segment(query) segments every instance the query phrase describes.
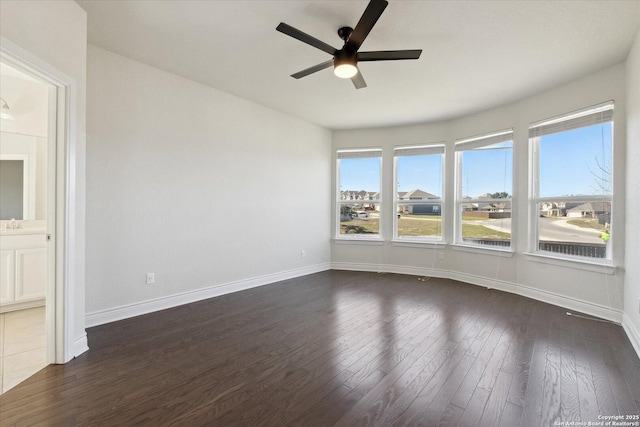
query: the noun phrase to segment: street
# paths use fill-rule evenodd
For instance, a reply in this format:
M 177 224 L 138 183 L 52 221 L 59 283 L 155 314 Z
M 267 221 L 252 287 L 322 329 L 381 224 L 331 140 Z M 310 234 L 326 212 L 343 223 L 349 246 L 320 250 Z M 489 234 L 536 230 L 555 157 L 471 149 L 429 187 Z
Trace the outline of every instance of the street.
M 575 226 L 567 223 L 567 219 L 557 219 L 540 217 L 539 220 L 539 240 L 548 241 L 558 241 L 582 243 L 604 243 L 600 237 L 601 232 L 597 230 Z M 491 229 L 511 233 L 511 218 L 503 219 L 492 219 L 484 221 L 475 220 L 470 223 L 481 225 Z

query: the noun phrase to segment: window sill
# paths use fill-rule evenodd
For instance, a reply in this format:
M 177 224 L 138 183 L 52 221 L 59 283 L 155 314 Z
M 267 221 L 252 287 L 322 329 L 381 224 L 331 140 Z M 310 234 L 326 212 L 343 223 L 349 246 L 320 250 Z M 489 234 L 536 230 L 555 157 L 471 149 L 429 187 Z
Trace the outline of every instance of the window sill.
M 458 244 L 452 244 L 451 248 L 456 251 L 467 252 L 472 253 L 481 254 L 511 258 L 514 253 L 511 249 L 502 249 L 494 247 L 475 246 Z
M 333 243 L 340 244 L 345 244 L 366 245 L 383 245 L 385 241 L 380 238 L 358 238 L 354 237 L 352 238 L 336 238 L 332 239 Z
M 527 253 L 525 255 L 528 261 L 565 267 L 575 269 L 607 274 L 611 275 L 615 273 L 617 267 L 609 260 L 593 260 L 593 261 L 580 258 L 561 257 L 542 253 Z
M 400 239 L 395 239 L 391 241 L 392 246 L 405 247 L 411 247 L 427 249 L 447 249 L 447 244 L 441 241 L 418 240 Z

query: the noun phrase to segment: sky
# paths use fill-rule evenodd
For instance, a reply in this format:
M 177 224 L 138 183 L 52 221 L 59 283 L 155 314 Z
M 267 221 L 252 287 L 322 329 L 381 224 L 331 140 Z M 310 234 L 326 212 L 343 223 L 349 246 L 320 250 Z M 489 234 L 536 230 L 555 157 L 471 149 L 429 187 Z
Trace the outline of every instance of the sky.
M 512 168 L 513 152 L 511 140 L 509 142 L 494 145 L 492 149 L 479 149 L 464 151 L 462 153 L 462 194 L 469 197 L 476 198 L 482 195 L 501 192 L 512 194 Z
M 603 188 L 609 186 L 611 168 L 612 126 L 610 122 L 602 125 L 597 125 L 542 137 L 540 143 L 540 156 L 542 167 L 540 171 L 540 196 L 547 197 L 570 195 L 583 195 L 587 194 L 596 195 L 611 194 Z
M 442 196 L 442 164 L 443 158 L 442 154 L 435 154 L 431 155 L 411 156 L 399 157 L 397 163 L 397 177 L 398 191 L 407 192 L 415 189 L 419 189 L 438 196 Z
M 370 192 L 380 192 L 380 170 L 381 162 L 380 158 L 356 158 L 354 159 L 340 159 L 340 190 L 344 191 L 348 190 L 353 191 L 357 191 L 364 190 Z
M 611 169 L 612 123 L 601 124 L 541 137 L 540 144 L 540 197 L 546 197 L 573 195 L 605 195 Z M 463 195 L 475 197 L 485 193 L 505 192 L 512 194 L 512 149 L 493 149 L 466 151 L 463 156 Z M 398 157 L 398 191 L 409 191 L 417 188 L 439 196 L 442 192 L 442 184 L 441 155 L 424 155 Z M 380 191 L 380 157 L 364 159 L 342 159 L 340 166 L 340 190 L 364 190 L 374 192 Z

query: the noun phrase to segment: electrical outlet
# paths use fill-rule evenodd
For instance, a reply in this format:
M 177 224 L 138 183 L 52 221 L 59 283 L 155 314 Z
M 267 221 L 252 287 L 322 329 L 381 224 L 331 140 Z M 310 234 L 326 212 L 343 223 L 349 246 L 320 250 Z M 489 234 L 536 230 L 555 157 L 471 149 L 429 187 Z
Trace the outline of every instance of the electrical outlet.
M 439 260 L 443 260 L 445 259 L 445 255 L 444 252 L 439 252 L 439 256 L 438 254 Z
M 301 258 L 304 258 L 306 256 L 306 252 L 307 251 L 303 250 L 301 252 Z
M 155 282 L 155 274 L 153 273 L 147 273 L 146 278 L 146 284 L 149 285 L 154 284 Z

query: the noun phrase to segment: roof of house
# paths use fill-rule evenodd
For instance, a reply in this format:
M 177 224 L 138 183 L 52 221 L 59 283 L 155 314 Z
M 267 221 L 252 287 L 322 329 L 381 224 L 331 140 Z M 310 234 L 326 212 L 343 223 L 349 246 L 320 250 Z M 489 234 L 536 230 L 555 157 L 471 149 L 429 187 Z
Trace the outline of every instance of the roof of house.
M 569 211 L 567 212 L 576 211 L 602 212 L 610 212 L 610 202 L 588 202 L 567 210 Z
M 424 199 L 435 199 L 440 198 L 437 196 L 419 189 L 415 189 L 405 193 L 404 193 L 401 197 L 399 192 L 398 194 L 401 199 L 419 198 Z

